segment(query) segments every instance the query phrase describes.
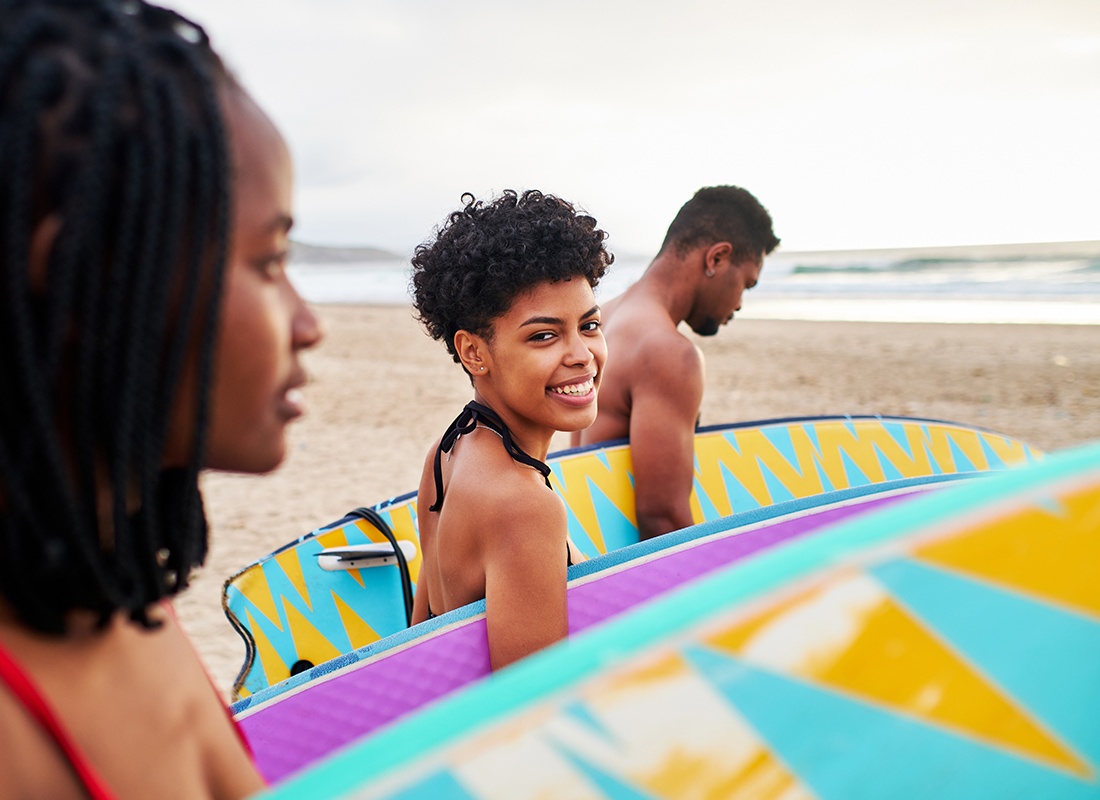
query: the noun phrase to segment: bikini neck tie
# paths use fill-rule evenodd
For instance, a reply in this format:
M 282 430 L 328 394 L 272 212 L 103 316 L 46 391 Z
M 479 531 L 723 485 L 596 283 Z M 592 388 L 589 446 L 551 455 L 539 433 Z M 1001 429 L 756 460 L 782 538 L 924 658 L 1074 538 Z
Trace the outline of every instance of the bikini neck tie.
M 508 454 L 515 460 L 540 472 L 548 488 L 552 488 L 549 480 L 550 468 L 547 464 L 529 455 L 513 441 L 510 432 L 498 415 L 491 409 L 475 401 L 470 401 L 444 433 L 434 458 L 434 474 L 436 493 L 436 502 L 428 508 L 430 512 L 438 512 L 442 506 L 444 495 L 441 461 L 443 452 L 449 454 L 460 437 L 473 431 L 479 424 L 497 433 L 501 438 Z

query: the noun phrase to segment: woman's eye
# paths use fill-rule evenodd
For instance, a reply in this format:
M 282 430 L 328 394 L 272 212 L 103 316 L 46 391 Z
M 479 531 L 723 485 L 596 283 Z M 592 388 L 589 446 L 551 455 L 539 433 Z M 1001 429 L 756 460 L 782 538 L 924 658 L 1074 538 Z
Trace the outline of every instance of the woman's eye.
M 276 280 L 282 277 L 286 270 L 287 258 L 287 254 L 280 254 L 260 261 L 257 265 L 262 274 L 267 278 L 272 280 Z
M 592 320 L 582 324 L 580 329 L 584 332 L 594 332 L 598 330 L 602 327 L 600 320 Z
M 539 332 L 532 335 L 529 340 L 533 342 L 543 342 L 548 341 L 553 338 L 555 334 L 549 331 L 542 331 L 544 332 Z

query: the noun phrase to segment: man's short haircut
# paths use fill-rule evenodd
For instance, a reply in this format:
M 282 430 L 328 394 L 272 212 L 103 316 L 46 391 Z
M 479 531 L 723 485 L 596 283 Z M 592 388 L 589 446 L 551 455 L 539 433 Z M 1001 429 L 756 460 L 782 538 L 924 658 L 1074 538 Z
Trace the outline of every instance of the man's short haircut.
M 750 192 L 737 186 L 716 186 L 700 188 L 691 199 L 682 206 L 668 230 L 660 252 L 672 251 L 681 256 L 700 246 L 709 246 L 718 242 L 730 242 L 733 247 L 732 257 L 734 261 L 758 258 L 761 253 L 769 254 L 778 246 L 779 240 L 772 231 L 772 220 L 768 212 Z
M 525 291 L 547 281 L 555 282 L 580 277 L 595 287 L 614 259 L 605 247 L 606 232 L 598 229 L 596 219 L 576 210 L 569 202 L 533 189 L 520 195 L 509 189 L 488 204 L 467 193 L 462 196 L 464 208 L 451 214 L 432 241 L 419 245 L 413 257 L 412 289 L 418 317 L 433 338 L 442 341 L 456 363 L 461 363 L 454 347 L 454 335 L 461 329 L 490 339 L 493 320 L 507 312 L 516 298 Z

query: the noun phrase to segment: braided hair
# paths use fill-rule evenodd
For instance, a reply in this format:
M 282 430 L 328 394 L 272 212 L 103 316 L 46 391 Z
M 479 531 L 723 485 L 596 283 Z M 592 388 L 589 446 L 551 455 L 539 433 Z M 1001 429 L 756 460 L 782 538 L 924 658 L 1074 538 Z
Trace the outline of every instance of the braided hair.
M 46 633 L 64 633 L 67 613 L 77 608 L 95 612 L 103 625 L 118 611 L 149 627 L 149 606 L 183 588 L 206 554 L 206 526 L 198 486 L 221 283 L 226 257 L 229 211 L 228 154 L 218 92 L 232 82 L 201 28 L 170 11 L 138 0 L 0 0 L 0 377 L 0 593 L 25 625 Z M 173 406 L 182 401 L 194 419 L 187 465 L 167 470 L 163 463 Z M 184 371 L 196 375 L 197 397 L 176 398 Z

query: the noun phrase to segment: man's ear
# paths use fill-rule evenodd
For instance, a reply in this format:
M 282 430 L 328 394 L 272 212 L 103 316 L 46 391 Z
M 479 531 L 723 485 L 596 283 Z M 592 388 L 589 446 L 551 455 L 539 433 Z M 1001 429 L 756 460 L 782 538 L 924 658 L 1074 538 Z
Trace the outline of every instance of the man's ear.
M 711 277 L 717 272 L 723 261 L 729 261 L 733 248 L 731 242 L 718 242 L 708 247 L 704 254 L 704 272 L 707 277 Z
M 486 341 L 483 337 L 465 330 L 458 330 L 455 335 L 453 343 L 457 354 L 463 366 L 473 377 L 482 377 L 488 374 L 490 357 Z
M 31 290 L 36 293 L 45 293 L 48 282 L 48 265 L 58 235 L 62 224 L 61 217 L 55 213 L 51 213 L 42 219 L 32 232 L 28 256 L 28 279 Z

